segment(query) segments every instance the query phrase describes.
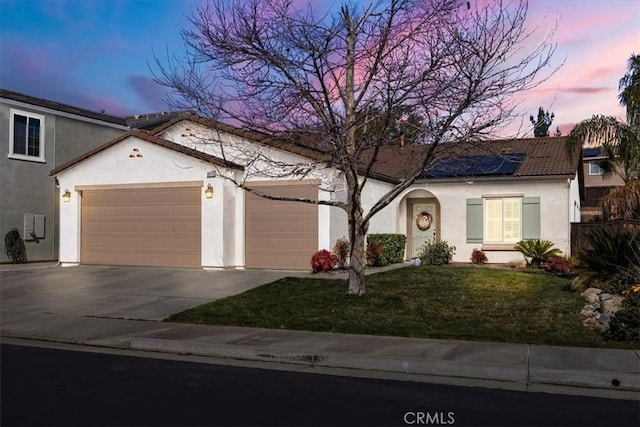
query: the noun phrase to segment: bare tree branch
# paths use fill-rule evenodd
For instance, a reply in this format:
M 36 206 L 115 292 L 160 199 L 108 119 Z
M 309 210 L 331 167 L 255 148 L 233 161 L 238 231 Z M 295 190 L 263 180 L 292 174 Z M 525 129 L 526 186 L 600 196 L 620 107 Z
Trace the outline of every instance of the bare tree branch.
M 555 50 L 551 32 L 542 40 L 526 25 L 527 5 L 525 0 L 505 3 L 499 0 L 482 1 L 469 8 L 462 0 L 394 0 L 347 3 L 326 16 L 316 17 L 311 6 L 299 11 L 290 0 L 210 0 L 190 17 L 192 28 L 181 33 L 188 51 L 182 59 L 167 54 L 166 62 L 156 58 L 155 80 L 170 88 L 170 106 L 265 133 L 294 146 L 314 147 L 320 154 L 314 158 L 274 154 L 273 149 L 249 149 L 242 141 L 209 141 L 219 156 L 246 167 L 244 178 L 226 177 L 239 187 L 268 198 L 329 205 L 345 210 L 349 219 L 352 262 L 348 293 L 364 294 L 364 238 L 370 219 L 410 187 L 436 158 L 438 145 L 485 139 L 514 118 L 514 94 L 538 86 Z M 389 147 L 403 143 L 410 128 L 410 143 L 422 146 L 412 151 L 411 165 L 402 175 L 388 178 L 389 188 L 365 213 L 361 199 L 371 178 L 378 177 L 379 157 Z M 251 188 L 250 181 L 257 178 L 324 179 L 319 191 L 334 191 L 338 185 L 346 186 L 346 201 L 281 198 Z M 416 119 L 398 132 L 403 110 Z

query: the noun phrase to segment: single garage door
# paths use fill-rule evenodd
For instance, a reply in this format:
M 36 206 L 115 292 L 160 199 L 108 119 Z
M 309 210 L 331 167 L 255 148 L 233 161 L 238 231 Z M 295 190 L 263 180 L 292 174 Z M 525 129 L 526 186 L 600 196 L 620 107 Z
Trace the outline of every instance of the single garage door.
M 310 258 L 318 249 L 318 209 L 317 205 L 296 202 L 276 201 L 259 197 L 249 192 L 245 192 L 245 261 L 248 268 L 304 270 L 310 270 Z M 317 185 L 306 184 L 302 185 L 297 183 L 293 185 L 262 185 L 254 187 L 268 194 L 277 196 L 298 197 L 317 199 L 318 193 Z
M 109 265 L 186 267 L 190 268 L 201 267 L 201 186 L 196 187 L 91 189 L 82 191 L 81 228 L 81 263 L 86 264 Z

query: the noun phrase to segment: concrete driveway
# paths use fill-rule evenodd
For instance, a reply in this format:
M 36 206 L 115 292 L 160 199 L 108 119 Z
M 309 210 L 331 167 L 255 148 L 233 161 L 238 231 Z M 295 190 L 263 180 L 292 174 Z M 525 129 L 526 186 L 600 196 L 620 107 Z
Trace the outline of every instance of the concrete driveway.
M 174 313 L 211 301 L 240 293 L 287 276 L 300 276 L 310 273 L 298 272 L 250 270 L 203 270 L 127 267 L 82 266 L 62 268 L 26 268 L 0 272 L 0 304 L 3 324 L 24 316 L 44 315 L 53 316 L 71 316 L 160 321 Z

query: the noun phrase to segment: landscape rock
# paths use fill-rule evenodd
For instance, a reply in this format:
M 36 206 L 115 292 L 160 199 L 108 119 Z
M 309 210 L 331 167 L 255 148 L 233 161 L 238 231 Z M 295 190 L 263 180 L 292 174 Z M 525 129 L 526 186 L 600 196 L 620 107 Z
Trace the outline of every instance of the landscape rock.
M 594 329 L 598 327 L 598 321 L 593 317 L 589 317 L 583 321 L 583 326 L 588 329 Z
M 600 300 L 599 296 L 595 293 L 587 293 L 587 294 L 583 296 L 584 300 L 591 304 L 592 304 Z
M 597 329 L 602 332 L 606 331 L 609 327 L 611 318 L 617 311 L 621 309 L 624 298 L 623 296 L 606 293 L 596 288 L 589 288 L 580 295 L 589 303 L 580 310 L 580 315 L 585 318 L 583 321 L 583 327 L 590 329 Z
M 594 317 L 597 312 L 595 307 L 593 305 L 589 304 L 585 305 L 583 309 L 581 310 L 580 315 L 587 318 Z
M 584 299 L 585 298 L 587 294 L 593 293 L 597 295 L 600 295 L 602 292 L 602 290 L 598 288 L 589 288 L 582 292 L 581 295 Z
M 598 329 L 602 332 L 604 332 L 609 327 L 610 319 L 611 319 L 609 315 L 605 314 L 599 314 L 595 316 L 595 320 L 597 321 L 598 325 Z
M 621 296 L 616 296 L 618 295 L 610 297 L 612 298 L 603 301 L 602 306 L 602 312 L 607 315 L 612 315 L 621 309 L 622 304 L 625 299 Z
M 613 299 L 613 295 L 608 293 L 603 293 L 599 295 L 599 296 L 602 301 L 606 301 L 611 299 L 612 297 Z

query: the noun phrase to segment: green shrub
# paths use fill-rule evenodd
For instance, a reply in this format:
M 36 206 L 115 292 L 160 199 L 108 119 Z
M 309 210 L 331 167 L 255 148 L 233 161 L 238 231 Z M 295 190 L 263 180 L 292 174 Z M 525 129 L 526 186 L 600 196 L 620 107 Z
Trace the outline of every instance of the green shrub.
M 403 263 L 406 243 L 406 236 L 402 234 L 370 234 L 366 237 L 369 244 L 375 241 L 379 244 L 381 252 L 379 261 L 382 266 L 394 263 Z
M 602 228 L 594 228 L 586 233 L 588 246 L 579 250 L 577 255 L 579 260 L 586 268 L 595 272 L 607 274 L 614 274 L 633 267 L 635 265 L 640 264 L 640 232 L 628 230 L 614 230 Z
M 632 270 L 625 271 L 622 271 L 609 276 L 599 278 L 596 282 L 598 287 L 603 291 L 608 293 L 621 295 L 640 282 L 640 275 Z
M 441 265 L 450 263 L 452 256 L 455 254 L 456 246 L 449 246 L 446 241 L 427 241 L 418 251 L 418 256 L 421 260 L 423 264 L 432 265 Z
M 628 292 L 625 292 L 626 296 L 622 304 L 622 308 L 612 316 L 609 324 L 609 328 L 605 331 L 605 337 L 616 341 L 635 342 L 640 342 L 640 285 L 632 287 Z
M 333 249 L 333 253 L 337 258 L 340 265 L 344 267 L 347 263 L 347 258 L 349 257 L 350 249 L 350 242 L 346 237 L 342 237 L 337 240 L 335 245 Z
M 522 240 L 515 245 L 514 249 L 522 253 L 528 266 L 540 267 L 549 257 L 555 256 L 559 256 L 563 253 L 559 249 L 553 248 L 554 244 L 550 240 L 531 239 L 529 240 Z

